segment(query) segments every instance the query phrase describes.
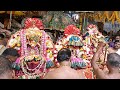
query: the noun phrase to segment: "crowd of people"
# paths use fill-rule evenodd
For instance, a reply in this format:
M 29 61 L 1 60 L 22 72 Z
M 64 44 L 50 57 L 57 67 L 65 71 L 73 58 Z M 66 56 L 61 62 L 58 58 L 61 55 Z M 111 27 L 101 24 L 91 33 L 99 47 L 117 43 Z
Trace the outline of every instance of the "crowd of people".
M 118 32 L 116 36 L 113 38 L 111 40 L 110 36 L 106 42 L 101 42 L 100 40 L 97 46 L 97 50 L 93 55 L 92 60 L 91 58 L 91 63 L 93 70 L 94 73 L 96 77 L 96 79 L 120 79 L 120 33 Z M 84 75 L 85 75 L 84 72 L 80 71 L 78 74 L 78 71 L 72 68 L 71 69 L 71 65 L 72 51 L 68 48 L 63 48 L 59 50 L 56 57 L 58 62 L 59 62 L 60 66 L 56 68 L 52 68 L 43 78 L 44 79 L 86 79 Z M 0 35 L 0 69 L 0 79 L 15 79 L 15 72 L 13 68 L 12 67 L 13 64 L 20 56 L 19 52 L 15 49 L 14 48 L 10 48 L 6 47 L 9 39 L 10 39 L 10 32 L 8 31 L 4 31 L 4 32 L 9 35 L 5 36 L 2 32 Z M 97 64 L 98 61 L 101 56 L 101 54 L 107 45 L 109 45 L 106 52 L 106 59 L 102 65 Z

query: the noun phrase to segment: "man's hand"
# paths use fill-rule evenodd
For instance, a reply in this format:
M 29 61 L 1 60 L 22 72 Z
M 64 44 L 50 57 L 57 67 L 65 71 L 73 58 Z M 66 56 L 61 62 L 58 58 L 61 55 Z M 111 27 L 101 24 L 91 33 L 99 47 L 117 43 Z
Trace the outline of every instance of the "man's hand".
M 102 42 L 101 41 L 98 45 L 98 47 L 97 51 L 94 55 L 91 61 L 92 66 L 95 73 L 97 77 L 98 77 L 102 79 L 106 79 L 107 78 L 104 72 L 102 72 L 104 71 L 100 69 L 103 69 L 103 65 L 98 65 L 96 62 L 98 59 L 99 61 L 100 55 L 102 52 L 104 46 L 106 46 L 106 44 Z
M 106 45 L 106 43 L 100 42 L 99 41 L 98 47 L 105 47 Z
M 100 42 L 99 43 L 97 49 L 97 53 L 99 53 L 99 55 L 102 54 L 103 50 L 106 45 L 106 43 Z

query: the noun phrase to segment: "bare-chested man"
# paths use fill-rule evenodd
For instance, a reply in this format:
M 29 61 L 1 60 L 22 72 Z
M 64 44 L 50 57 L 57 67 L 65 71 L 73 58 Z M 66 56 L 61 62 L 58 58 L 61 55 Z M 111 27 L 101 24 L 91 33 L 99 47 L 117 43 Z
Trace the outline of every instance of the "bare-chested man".
M 107 45 L 103 43 L 99 43 L 97 52 L 94 54 L 92 61 L 91 61 L 94 72 L 95 73 L 97 78 L 102 79 L 120 79 L 120 68 L 119 70 L 120 66 L 120 55 L 119 55 L 116 53 L 111 53 L 107 55 L 107 60 L 106 65 L 108 69 L 108 73 L 104 72 L 103 70 L 99 68 L 98 64 L 96 63 L 99 58 L 104 46 Z
M 63 49 L 58 52 L 57 59 L 60 64 L 60 67 L 52 71 L 48 72 L 44 78 L 45 79 L 84 79 L 83 73 L 78 74 L 78 72 L 76 70 L 72 69 L 70 64 L 71 52 L 69 49 L 64 49 L 66 48 Z
M 0 56 L 0 79 L 16 79 L 14 78 L 15 74 L 14 70 L 12 70 L 12 64 L 8 59 L 1 55 Z

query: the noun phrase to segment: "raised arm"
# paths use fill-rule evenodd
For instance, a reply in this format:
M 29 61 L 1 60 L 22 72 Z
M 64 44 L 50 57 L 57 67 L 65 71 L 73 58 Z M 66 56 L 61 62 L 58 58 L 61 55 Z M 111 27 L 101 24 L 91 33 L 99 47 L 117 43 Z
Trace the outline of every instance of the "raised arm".
M 103 47 L 107 44 L 100 42 L 98 46 L 98 48 L 92 59 L 91 63 L 93 68 L 94 72 L 99 79 L 107 79 L 107 77 L 103 70 L 101 70 L 97 63 L 95 62 L 99 60 L 100 56 L 101 52 L 102 54 Z

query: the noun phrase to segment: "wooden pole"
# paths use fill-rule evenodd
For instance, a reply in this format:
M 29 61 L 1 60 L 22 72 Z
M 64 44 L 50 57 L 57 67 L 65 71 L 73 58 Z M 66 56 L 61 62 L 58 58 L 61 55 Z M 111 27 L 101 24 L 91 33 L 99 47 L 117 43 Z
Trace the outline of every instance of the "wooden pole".
M 12 10 L 10 13 L 10 18 L 9 25 L 10 23 L 9 29 L 11 29 L 11 25 L 12 17 Z

